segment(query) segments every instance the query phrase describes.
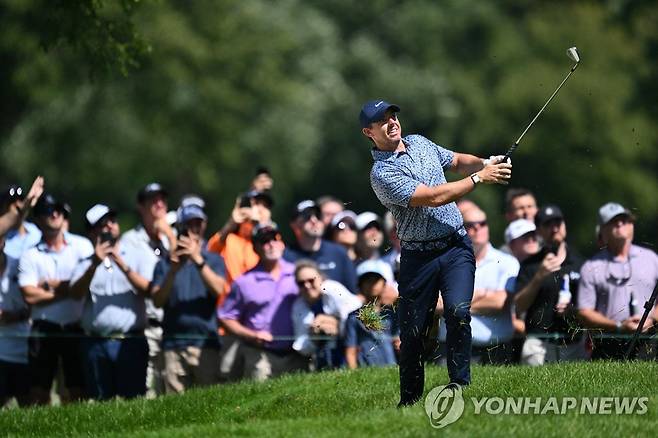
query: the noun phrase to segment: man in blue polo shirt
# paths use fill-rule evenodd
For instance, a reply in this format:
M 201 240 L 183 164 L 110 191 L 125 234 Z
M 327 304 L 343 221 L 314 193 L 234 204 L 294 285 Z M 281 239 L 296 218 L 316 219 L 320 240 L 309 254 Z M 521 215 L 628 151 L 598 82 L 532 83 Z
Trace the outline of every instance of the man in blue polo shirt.
M 180 209 L 179 220 L 179 234 L 176 250 L 170 254 L 169 259 L 161 259 L 155 267 L 152 283 L 152 295 L 154 304 L 158 307 L 164 308 L 162 348 L 165 361 L 165 387 L 167 392 L 182 392 L 191 386 L 202 386 L 219 383 L 220 357 L 217 319 L 215 315 L 215 305 L 217 298 L 224 289 L 225 266 L 221 256 L 208 252 L 204 247 L 202 240 L 207 226 L 207 217 L 199 205 L 189 205 Z
M 292 263 L 300 259 L 310 259 L 317 263 L 321 271 L 330 279 L 340 282 L 353 293 L 357 293 L 356 274 L 353 263 L 342 246 L 322 238 L 325 230 L 325 226 L 321 219 L 322 215 L 320 209 L 313 200 L 305 200 L 300 202 L 295 206 L 290 223 L 291 228 L 295 235 L 297 241 L 284 251 L 284 259 Z
M 412 405 L 422 397 L 424 386 L 424 336 L 432 325 L 434 312 L 440 291 L 443 299 L 447 329 L 447 351 L 448 369 L 451 383 L 466 385 L 470 384 L 470 358 L 471 350 L 470 305 L 473 292 L 475 264 L 472 246 L 466 234 L 461 215 L 454 202 L 473 190 L 479 182 L 506 184 L 511 175 L 511 164 L 503 163 L 503 157 L 490 157 L 487 161 L 471 155 L 449 151 L 419 135 L 402 136 L 401 126 L 397 116 L 400 108 L 380 99 L 365 103 L 359 116 L 363 134 L 373 142 L 372 154 L 374 161 L 370 176 L 372 188 L 383 205 L 391 211 L 398 224 L 397 230 L 402 249 L 399 283 L 400 298 L 398 307 L 401 339 L 400 370 L 400 406 Z M 443 170 L 453 170 L 467 177 L 448 183 Z

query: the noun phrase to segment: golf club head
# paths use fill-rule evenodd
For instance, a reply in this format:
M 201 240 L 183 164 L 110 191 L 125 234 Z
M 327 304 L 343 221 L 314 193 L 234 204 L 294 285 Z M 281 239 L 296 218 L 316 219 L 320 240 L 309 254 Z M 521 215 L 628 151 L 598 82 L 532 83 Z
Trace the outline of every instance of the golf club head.
M 572 47 L 568 49 L 567 50 L 567 56 L 571 59 L 577 63 L 581 62 L 580 61 L 579 53 L 578 52 L 576 47 Z

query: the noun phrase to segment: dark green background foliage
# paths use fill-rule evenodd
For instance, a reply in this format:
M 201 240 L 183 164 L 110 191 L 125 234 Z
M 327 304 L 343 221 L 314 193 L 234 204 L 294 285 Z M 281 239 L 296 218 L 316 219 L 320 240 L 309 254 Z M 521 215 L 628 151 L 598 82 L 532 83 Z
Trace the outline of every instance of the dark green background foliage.
M 18 181 L 27 184 L 37 173 L 46 176 L 48 190 L 68 198 L 75 209 L 74 229 L 86 207 L 103 200 L 130 214 L 138 187 L 154 179 L 170 186 L 175 201 L 186 192 L 196 191 L 208 198 L 212 229 L 223 223 L 237 194 L 245 189 L 257 164 L 268 164 L 275 178 L 276 220 L 284 223 L 292 201 L 333 192 L 356 210 L 383 210 L 369 188 L 369 142 L 360 134 L 357 117 L 361 102 L 381 96 L 400 105 L 404 132 L 419 132 L 447 147 L 484 156 L 506 151 L 571 66 L 564 50 L 577 44 L 583 59 L 582 65 L 528 135 L 514 157 L 514 184 L 537 192 L 540 203 L 557 202 L 566 213 L 571 237 L 586 254 L 593 250 L 596 208 L 613 199 L 633 209 L 639 218 L 635 239 L 653 247 L 658 236 L 657 164 L 658 76 L 658 3 L 647 1 L 580 2 L 381 0 L 365 2 L 305 0 L 86 1 L 4 0 L 0 1 L 0 141 L 2 182 Z M 501 242 L 504 188 L 482 186 L 471 195 L 490 214 L 493 242 Z M 125 224 L 135 220 L 126 213 Z

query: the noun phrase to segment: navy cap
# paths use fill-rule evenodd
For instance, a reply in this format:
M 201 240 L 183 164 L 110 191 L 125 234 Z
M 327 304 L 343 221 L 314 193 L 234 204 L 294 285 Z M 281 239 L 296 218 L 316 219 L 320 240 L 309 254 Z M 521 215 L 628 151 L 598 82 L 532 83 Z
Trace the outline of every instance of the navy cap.
M 257 243 L 263 243 L 271 239 L 280 239 L 280 233 L 277 224 L 273 222 L 262 224 L 257 224 L 254 228 L 252 232 L 252 242 Z
M 386 111 L 391 108 L 396 112 L 400 112 L 400 107 L 394 104 L 392 104 L 380 99 L 367 101 L 363 106 L 359 115 L 359 120 L 362 128 L 367 128 L 372 123 L 379 120 L 382 120 Z
M 189 205 L 181 208 L 178 217 L 179 222 L 184 223 L 194 219 L 198 219 L 207 220 L 207 217 L 203 210 L 199 206 L 195 205 Z

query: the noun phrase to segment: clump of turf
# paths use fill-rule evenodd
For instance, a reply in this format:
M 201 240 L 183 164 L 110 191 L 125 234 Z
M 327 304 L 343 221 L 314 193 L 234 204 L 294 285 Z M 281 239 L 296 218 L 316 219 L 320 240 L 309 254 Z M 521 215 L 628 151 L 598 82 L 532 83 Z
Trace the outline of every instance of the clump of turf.
M 357 318 L 362 322 L 366 329 L 374 331 L 382 331 L 384 328 L 382 317 L 379 312 L 378 307 L 375 301 L 363 305 L 360 309 L 358 313 Z

